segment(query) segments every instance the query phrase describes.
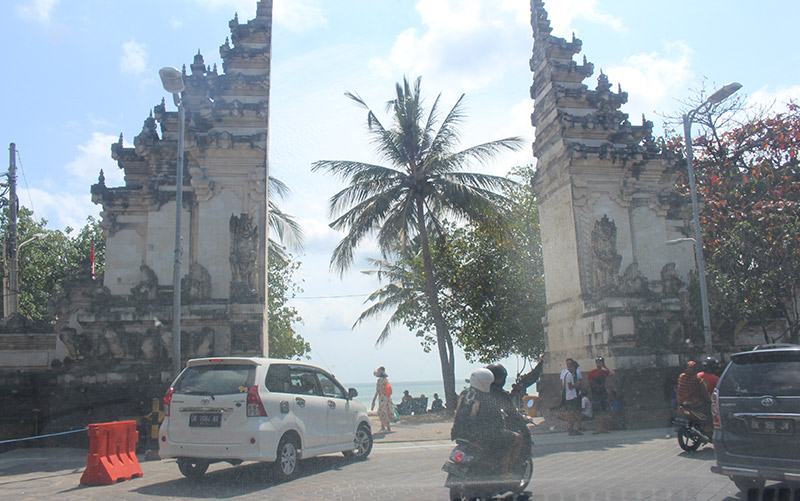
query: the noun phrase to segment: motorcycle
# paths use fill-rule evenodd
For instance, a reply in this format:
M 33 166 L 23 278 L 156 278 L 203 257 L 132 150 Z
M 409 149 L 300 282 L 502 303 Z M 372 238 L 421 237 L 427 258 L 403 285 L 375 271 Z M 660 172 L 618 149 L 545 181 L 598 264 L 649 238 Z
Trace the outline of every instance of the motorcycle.
M 679 416 L 673 420 L 673 425 L 677 432 L 677 439 L 680 446 L 684 451 L 691 452 L 695 451 L 704 444 L 713 443 L 713 430 L 711 416 L 699 410 L 679 405 L 678 410 Z
M 533 471 L 533 462 L 530 451 L 532 443 L 529 434 L 525 434 L 527 444 L 513 466 L 511 476 L 502 474 L 499 460 L 488 452 L 476 444 L 464 439 L 456 439 L 457 444 L 441 469 L 449 474 L 444 485 L 450 489 L 450 500 L 473 499 L 486 499 L 511 495 L 520 500 L 528 500 L 528 495 L 525 490 L 531 479 Z

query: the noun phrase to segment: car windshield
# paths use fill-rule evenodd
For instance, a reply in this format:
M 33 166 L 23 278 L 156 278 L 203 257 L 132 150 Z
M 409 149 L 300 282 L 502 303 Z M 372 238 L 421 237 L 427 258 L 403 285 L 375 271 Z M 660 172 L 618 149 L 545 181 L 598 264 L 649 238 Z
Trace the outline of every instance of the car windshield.
M 787 396 L 800 396 L 800 353 L 788 354 L 782 354 L 765 353 L 734 358 L 719 384 L 719 390 L 720 396 L 766 395 Z
M 251 365 L 203 365 L 189 367 L 184 371 L 173 387 L 173 391 L 177 394 L 198 394 L 219 395 L 245 393 L 251 388 L 254 383 L 255 367 Z

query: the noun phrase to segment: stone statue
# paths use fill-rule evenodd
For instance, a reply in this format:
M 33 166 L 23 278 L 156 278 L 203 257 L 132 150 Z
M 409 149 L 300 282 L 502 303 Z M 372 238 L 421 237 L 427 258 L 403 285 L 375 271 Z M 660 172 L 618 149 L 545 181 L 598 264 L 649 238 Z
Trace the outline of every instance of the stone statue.
M 237 298 L 255 297 L 257 291 L 256 266 L 258 251 L 257 229 L 253 223 L 252 217 L 247 214 L 241 214 L 240 216 L 232 215 L 229 224 L 231 242 L 230 255 L 229 259 L 231 268 L 231 298 Z
M 131 288 L 131 293 L 135 300 L 139 302 L 151 302 L 156 299 L 158 284 L 158 278 L 154 271 L 147 265 L 144 264 L 140 266 L 140 282 L 135 287 Z
M 594 292 L 609 292 L 616 289 L 621 257 L 616 251 L 616 238 L 617 230 L 615 224 L 605 214 L 602 219 L 596 221 L 591 237 L 592 247 L 593 281 Z
M 182 293 L 186 295 L 187 299 L 194 300 L 203 300 L 211 298 L 211 278 L 209 273 L 203 266 L 198 263 L 191 263 L 188 275 L 182 279 Z
M 684 285 L 684 282 L 679 277 L 676 271 L 676 264 L 673 262 L 668 263 L 662 268 L 661 273 L 662 288 L 664 297 L 679 297 L 679 292 Z

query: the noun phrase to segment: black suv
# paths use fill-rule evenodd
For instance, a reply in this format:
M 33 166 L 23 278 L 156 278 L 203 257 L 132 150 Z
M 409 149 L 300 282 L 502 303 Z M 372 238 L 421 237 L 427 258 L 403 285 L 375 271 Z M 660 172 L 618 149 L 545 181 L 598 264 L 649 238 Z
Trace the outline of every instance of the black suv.
M 800 484 L 800 345 L 767 345 L 733 355 L 716 388 L 712 405 L 714 421 L 714 446 L 717 463 L 711 470 L 715 473 L 729 476 L 740 490 L 747 492 L 750 488 L 760 488 L 769 480 Z

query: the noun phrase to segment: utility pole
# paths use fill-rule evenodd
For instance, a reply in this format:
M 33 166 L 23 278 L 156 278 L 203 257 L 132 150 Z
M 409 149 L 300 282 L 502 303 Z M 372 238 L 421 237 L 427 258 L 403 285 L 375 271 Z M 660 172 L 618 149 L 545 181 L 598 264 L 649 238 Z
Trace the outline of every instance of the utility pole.
M 18 205 L 16 193 L 16 167 L 15 162 L 16 154 L 15 143 L 11 142 L 9 148 L 9 170 L 8 174 L 9 196 L 9 217 L 8 226 L 6 231 L 5 252 L 7 271 L 7 275 L 4 279 L 4 288 L 3 292 L 4 300 L 4 317 L 7 318 L 13 314 L 18 312 L 18 293 L 17 228 L 17 211 Z

